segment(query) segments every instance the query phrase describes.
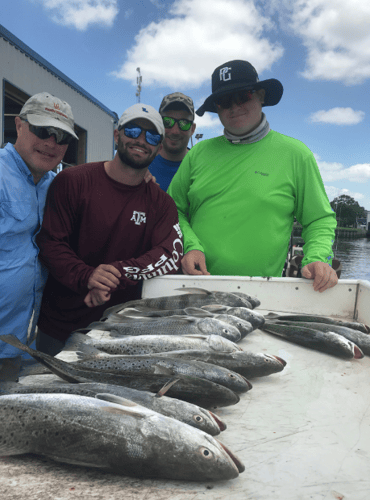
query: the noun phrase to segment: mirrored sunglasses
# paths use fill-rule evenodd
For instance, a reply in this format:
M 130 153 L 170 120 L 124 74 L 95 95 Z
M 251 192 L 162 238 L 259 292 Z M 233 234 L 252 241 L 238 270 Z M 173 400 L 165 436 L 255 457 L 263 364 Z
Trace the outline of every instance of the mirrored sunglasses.
M 233 93 L 221 96 L 215 99 L 215 103 L 217 107 L 225 109 L 229 109 L 233 102 L 238 105 L 242 105 L 252 99 L 252 96 L 255 90 L 242 90 Z
M 51 126 L 47 127 L 37 126 L 31 125 L 28 121 L 29 125 L 29 131 L 38 137 L 38 138 L 43 140 L 48 139 L 53 135 L 54 135 L 56 143 L 59 145 L 67 145 L 71 143 L 74 138 L 72 135 L 65 131 Z M 26 121 L 28 120 L 23 120 Z
M 125 136 L 131 138 L 136 139 L 140 136 L 143 131 L 145 132 L 145 138 L 147 143 L 153 146 L 159 145 L 163 137 L 154 130 L 150 130 L 144 129 L 137 125 L 124 125 L 119 127 L 118 131 L 123 129 Z
M 193 123 L 193 121 L 186 119 L 177 119 L 170 117 L 163 116 L 163 123 L 165 128 L 171 128 L 177 123 L 180 130 L 183 131 L 189 131 Z

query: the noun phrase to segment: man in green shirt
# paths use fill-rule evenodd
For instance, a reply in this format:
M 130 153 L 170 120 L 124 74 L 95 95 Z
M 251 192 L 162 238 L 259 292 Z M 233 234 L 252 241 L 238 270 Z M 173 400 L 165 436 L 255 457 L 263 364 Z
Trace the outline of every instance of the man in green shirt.
M 202 117 L 205 111 L 217 112 L 224 127 L 224 135 L 197 144 L 184 158 L 168 189 L 178 208 L 180 225 L 184 236 L 184 255 L 182 266 L 184 274 L 199 275 L 281 276 L 286 258 L 291 233 L 295 216 L 303 227 L 302 236 L 305 242 L 301 276 L 313 280 L 314 289 L 321 292 L 335 285 L 339 279 L 331 266 L 333 254 L 332 249 L 335 233 L 336 217 L 330 206 L 315 159 L 311 151 L 301 142 L 271 130 L 261 107 L 276 105 L 281 99 L 283 92 L 282 84 L 276 79 L 259 81 L 256 70 L 249 62 L 236 60 L 218 66 L 212 76 L 212 93 L 195 113 Z

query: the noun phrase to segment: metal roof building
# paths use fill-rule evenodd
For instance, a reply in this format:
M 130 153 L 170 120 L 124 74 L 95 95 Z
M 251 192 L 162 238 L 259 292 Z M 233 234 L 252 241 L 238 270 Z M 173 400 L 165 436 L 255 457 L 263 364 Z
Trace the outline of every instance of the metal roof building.
M 114 157 L 114 145 L 113 132 L 118 120 L 117 114 L 110 110 L 52 65 L 35 52 L 2 26 L 0 24 L 0 78 L 2 94 L 0 101 L 0 141 L 2 146 L 8 142 L 15 143 L 16 133 L 14 117 L 18 115 L 25 101 L 32 95 L 46 91 L 68 102 L 72 109 L 75 121 L 75 129 L 79 139 L 71 143 L 63 160 L 68 164 L 74 165 L 86 162 L 110 160 Z

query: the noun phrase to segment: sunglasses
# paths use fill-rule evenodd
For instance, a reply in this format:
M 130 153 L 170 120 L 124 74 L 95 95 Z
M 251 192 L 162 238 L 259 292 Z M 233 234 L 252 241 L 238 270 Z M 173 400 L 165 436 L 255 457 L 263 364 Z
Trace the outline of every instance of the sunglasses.
M 255 90 L 240 90 L 242 91 L 235 92 L 230 94 L 224 95 L 215 99 L 215 103 L 217 107 L 225 109 L 229 109 L 233 102 L 238 105 L 242 105 L 252 99 L 252 96 Z
M 171 128 L 177 123 L 180 130 L 183 131 L 188 131 L 191 127 L 193 123 L 193 121 L 186 119 L 177 119 L 170 117 L 163 116 L 163 123 L 165 128 Z
M 150 130 L 144 129 L 137 125 L 124 125 L 120 127 L 119 126 L 118 131 L 123 129 L 125 136 L 131 138 L 136 139 L 140 136 L 143 131 L 145 132 L 145 138 L 147 143 L 153 146 L 159 145 L 163 137 L 154 130 Z
M 69 145 L 74 138 L 72 135 L 65 131 L 51 126 L 46 127 L 30 125 L 29 121 L 29 128 L 30 132 L 37 136 L 40 139 L 44 140 L 49 138 L 54 135 L 56 143 L 59 145 Z M 28 120 L 23 120 L 26 121 Z

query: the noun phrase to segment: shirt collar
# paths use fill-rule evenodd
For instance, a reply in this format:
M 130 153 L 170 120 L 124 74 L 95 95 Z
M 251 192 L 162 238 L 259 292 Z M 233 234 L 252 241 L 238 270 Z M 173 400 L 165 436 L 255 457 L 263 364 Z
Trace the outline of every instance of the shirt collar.
M 15 162 L 15 163 L 20 171 L 31 183 L 35 185 L 33 176 L 26 164 L 18 152 L 15 148 L 13 144 L 9 143 L 5 146 L 4 150 L 5 148 L 13 158 Z M 46 172 L 45 174 L 40 180 L 36 185 L 40 185 L 49 177 L 50 173 L 51 172 Z

